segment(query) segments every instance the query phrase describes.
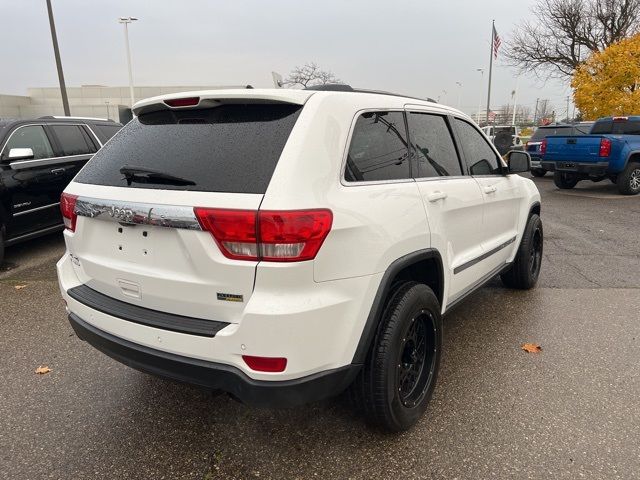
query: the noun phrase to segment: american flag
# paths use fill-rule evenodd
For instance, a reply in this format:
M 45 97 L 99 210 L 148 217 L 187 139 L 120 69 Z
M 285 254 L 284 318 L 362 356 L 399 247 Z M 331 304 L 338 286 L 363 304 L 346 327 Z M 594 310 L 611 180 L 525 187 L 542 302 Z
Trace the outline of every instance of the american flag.
M 501 46 L 501 40 L 495 28 L 495 26 L 493 26 L 493 51 L 494 59 L 497 59 L 499 47 Z

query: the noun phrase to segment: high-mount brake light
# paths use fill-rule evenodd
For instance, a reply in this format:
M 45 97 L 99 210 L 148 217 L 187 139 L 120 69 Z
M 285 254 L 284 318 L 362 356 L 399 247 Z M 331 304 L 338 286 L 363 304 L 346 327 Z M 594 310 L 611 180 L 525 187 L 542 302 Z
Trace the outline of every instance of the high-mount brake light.
M 228 258 L 239 260 L 282 262 L 294 262 L 314 259 L 331 229 L 333 217 L 331 211 L 327 209 L 293 210 L 289 211 L 265 211 L 216 209 L 196 207 L 194 212 L 202 228 L 211 233 L 224 255 Z
M 184 97 L 186 98 L 170 99 L 164 100 L 164 103 L 171 107 L 179 107 L 194 106 L 198 105 L 200 101 L 200 97 Z
M 78 196 L 69 194 L 62 192 L 60 200 L 60 208 L 65 228 L 73 232 L 75 231 L 76 225 L 77 215 L 75 212 L 75 207 Z
M 615 116 L 617 117 L 613 117 L 613 121 L 616 122 L 621 122 L 628 121 L 628 117 L 624 116 Z
M 543 155 L 546 153 L 547 146 L 547 142 L 546 138 L 544 139 L 543 139 L 540 145 L 540 154 Z
M 602 138 L 600 143 L 599 154 L 600 157 L 607 157 L 609 156 L 611 152 L 611 148 L 612 144 L 610 139 L 606 138 Z

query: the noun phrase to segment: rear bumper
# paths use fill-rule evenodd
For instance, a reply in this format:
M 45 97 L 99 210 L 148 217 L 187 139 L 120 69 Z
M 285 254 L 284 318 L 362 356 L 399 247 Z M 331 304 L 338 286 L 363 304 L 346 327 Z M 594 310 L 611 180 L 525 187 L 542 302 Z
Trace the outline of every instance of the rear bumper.
M 230 393 L 244 403 L 260 407 L 288 407 L 307 403 L 335 396 L 348 387 L 358 373 L 360 365 L 349 365 L 291 380 L 279 381 L 268 381 L 251 379 L 241 371 L 233 366 L 186 357 L 154 349 L 128 341 L 105 332 L 84 321 L 74 313 L 69 313 L 69 320 L 78 337 L 109 356 L 122 363 L 138 370 L 174 380 L 195 384 L 206 388 L 217 389 Z
M 606 174 L 609 166 L 609 162 L 589 162 L 555 161 L 547 161 L 543 160 L 541 163 L 542 168 L 548 171 L 559 171 L 583 174 L 587 176 L 601 176 Z

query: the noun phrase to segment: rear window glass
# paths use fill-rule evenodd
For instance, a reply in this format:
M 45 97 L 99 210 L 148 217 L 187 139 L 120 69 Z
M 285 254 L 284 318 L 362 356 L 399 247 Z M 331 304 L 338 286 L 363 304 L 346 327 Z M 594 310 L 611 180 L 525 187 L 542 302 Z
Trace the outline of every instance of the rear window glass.
M 50 127 L 56 136 L 60 145 L 62 155 L 64 156 L 81 155 L 95 152 L 96 148 L 79 125 L 51 125 Z
M 103 144 L 105 143 L 119 131 L 122 127 L 118 124 L 110 125 L 101 125 L 97 124 L 92 126 L 92 129 L 97 136 Z
M 542 141 L 546 136 L 555 135 L 573 135 L 573 128 L 569 126 L 563 127 L 541 127 L 537 129 L 531 137 L 530 141 Z
M 229 104 L 209 109 L 174 111 L 165 110 L 142 115 L 128 123 L 116 138 L 104 146 L 75 178 L 75 182 L 112 186 L 127 187 L 130 183 L 120 170 L 123 166 L 160 173 L 165 179 L 154 184 L 157 175 L 152 174 L 143 179 L 137 176 L 130 186 L 134 188 L 142 188 L 240 193 L 265 193 L 276 165 L 302 107 L 298 105 L 282 104 Z M 167 177 L 177 177 L 188 182 L 173 182 Z
M 407 179 L 411 177 L 409 164 L 408 145 L 403 112 L 395 112 L 379 111 L 381 112 L 368 112 L 359 116 L 356 122 L 349 149 L 345 171 L 345 179 L 352 182 L 361 181 L 380 181 L 402 179 Z
M 604 121 L 599 121 L 595 123 L 591 132 L 593 134 L 607 134 L 640 135 L 640 121 L 632 120 L 626 120 L 618 121 L 606 120 Z

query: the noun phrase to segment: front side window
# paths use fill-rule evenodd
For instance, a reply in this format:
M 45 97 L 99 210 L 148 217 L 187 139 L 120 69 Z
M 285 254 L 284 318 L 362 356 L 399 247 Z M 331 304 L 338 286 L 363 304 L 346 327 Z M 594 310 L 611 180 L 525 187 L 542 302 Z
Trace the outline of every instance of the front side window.
M 368 112 L 360 115 L 357 119 L 349 148 L 345 173 L 345 179 L 352 182 L 363 181 L 377 181 L 407 179 L 411 177 L 409 162 L 408 145 L 403 112 Z
M 87 154 L 95 152 L 95 147 L 87 141 L 86 134 L 82 131 L 80 126 L 76 125 L 51 125 L 50 127 L 59 141 L 63 156 L 67 156 Z
M 413 175 L 417 178 L 447 176 L 458 176 L 462 174 L 457 152 L 450 132 L 444 117 L 437 115 L 424 113 L 410 112 L 408 116 L 409 133 L 410 139 L 416 158 L 416 170 Z
M 39 125 L 32 125 L 19 128 L 12 133 L 2 152 L 2 160 L 9 158 L 9 153 L 12 148 L 32 148 L 34 155 L 34 159 L 41 159 L 54 157 L 54 153 L 43 127 Z
M 464 152 L 466 162 L 471 175 L 484 175 L 501 174 L 501 164 L 496 153 L 491 147 L 485 138 L 476 127 L 465 121 L 456 118 L 455 121 L 459 140 Z

